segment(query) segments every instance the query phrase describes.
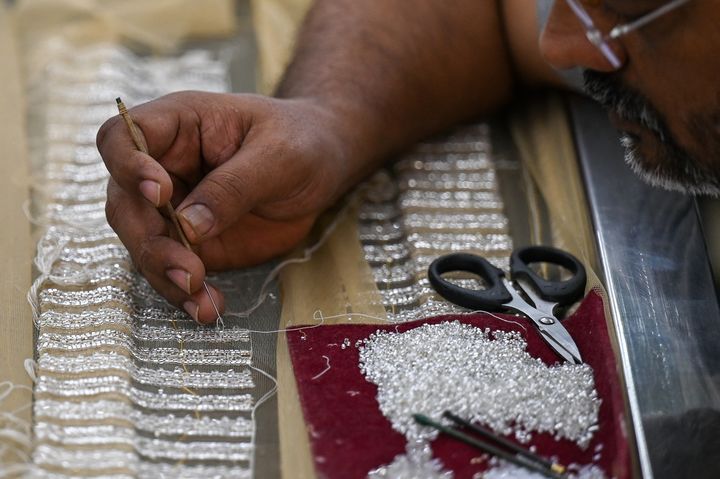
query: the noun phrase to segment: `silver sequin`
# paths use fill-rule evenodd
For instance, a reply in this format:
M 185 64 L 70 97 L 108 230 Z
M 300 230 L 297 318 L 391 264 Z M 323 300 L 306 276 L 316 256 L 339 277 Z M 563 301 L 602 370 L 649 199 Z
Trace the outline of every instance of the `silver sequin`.
M 200 51 L 173 58 L 140 57 L 116 46 L 95 46 L 81 50 L 59 49 L 41 74 L 28 77 L 29 100 L 31 117 L 41 119 L 39 128 L 31 129 L 31 155 L 42 170 L 35 172 L 35 202 L 31 209 L 35 221 L 44 227 L 35 262 L 41 277 L 37 287 L 37 377 L 34 406 L 34 436 L 39 440 L 32 457 L 32 477 L 72 477 L 78 474 L 119 479 L 169 477 L 197 478 L 216 477 L 250 478 L 254 443 L 253 408 L 261 395 L 257 384 L 268 382 L 251 368 L 253 359 L 250 332 L 229 319 L 225 329 L 201 328 L 184 313 L 170 306 L 133 270 L 128 253 L 105 220 L 105 199 L 108 173 L 95 147 L 95 136 L 102 121 L 117 114 L 113 98 L 120 96 L 131 106 L 176 90 L 227 91 L 227 65 Z
M 597 422 L 600 401 L 595 390 L 592 371 L 588 365 L 559 364 L 549 367 L 526 352 L 526 343 L 518 333 L 482 330 L 456 321 L 432 325 L 426 324 L 403 333 L 379 332 L 370 336 L 360 347 L 360 368 L 368 380 L 378 385 L 378 401 L 382 412 L 391 421 L 393 428 L 412 439 L 430 439 L 436 436 L 436 431 L 416 425 L 411 415 L 417 412 L 438 419 L 446 409 L 485 425 L 502 434 L 515 434 L 520 441 L 527 442 L 533 432 L 549 432 L 559 439 L 568 439 L 586 448 L 592 438 Z
M 360 208 L 359 234 L 365 257 L 369 263 L 390 321 L 407 321 L 435 315 L 458 312 L 462 309 L 436 297 L 426 279 L 427 266 L 439 255 L 462 251 L 484 254 L 497 267 L 506 267 L 512 243 L 496 176 L 496 161 L 493 157 L 488 126 L 481 124 L 464 128 L 446 137 L 420 144 L 388 170 L 381 170 L 363 185 L 364 201 Z

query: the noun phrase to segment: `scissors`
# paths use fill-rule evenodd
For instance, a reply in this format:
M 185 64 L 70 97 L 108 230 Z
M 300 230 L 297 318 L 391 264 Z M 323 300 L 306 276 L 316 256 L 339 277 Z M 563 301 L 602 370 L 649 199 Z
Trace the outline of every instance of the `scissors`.
M 431 285 L 439 295 L 453 303 L 469 309 L 489 311 L 514 310 L 527 316 L 537 328 L 545 342 L 563 359 L 571 363 L 582 364 L 582 359 L 576 344 L 566 329 L 554 313 L 556 306 L 571 304 L 583 296 L 586 282 L 586 272 L 584 266 L 572 254 L 556 248 L 545 246 L 532 246 L 513 250 L 510 261 L 510 280 L 506 277 L 505 273 L 491 264 L 483 257 L 467 253 L 455 253 L 443 256 L 433 261 L 429 268 L 428 275 Z M 463 271 L 475 274 L 481 277 L 489 287 L 485 289 L 475 290 L 462 287 L 452 283 L 442 277 L 444 273 Z M 547 263 L 561 266 L 571 272 L 572 276 L 565 280 L 548 280 L 543 278 L 530 268 L 530 263 Z

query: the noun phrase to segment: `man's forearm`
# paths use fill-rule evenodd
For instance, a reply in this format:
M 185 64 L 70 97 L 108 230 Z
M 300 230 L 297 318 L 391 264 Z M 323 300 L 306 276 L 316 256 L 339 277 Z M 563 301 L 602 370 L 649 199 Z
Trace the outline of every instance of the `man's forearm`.
M 311 98 L 336 112 L 352 146 L 355 164 L 349 173 L 349 181 L 357 181 L 386 156 L 425 136 L 447 127 L 452 124 L 492 110 L 506 101 L 511 93 L 513 80 L 497 1 L 460 0 L 443 2 L 435 0 L 319 0 L 308 15 L 299 37 L 295 55 L 277 91 L 277 96 Z

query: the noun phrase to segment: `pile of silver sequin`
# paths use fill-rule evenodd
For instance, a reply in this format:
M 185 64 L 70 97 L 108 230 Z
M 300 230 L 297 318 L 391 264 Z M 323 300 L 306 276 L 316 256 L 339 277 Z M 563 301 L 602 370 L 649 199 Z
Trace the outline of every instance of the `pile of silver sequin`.
M 520 442 L 529 443 L 533 433 L 548 432 L 556 438 L 574 441 L 582 448 L 587 448 L 597 428 L 600 400 L 595 389 L 592 370 L 588 365 L 576 365 L 565 363 L 549 366 L 528 354 L 525 341 L 518 332 L 492 331 L 453 321 L 433 325 L 425 324 L 403 333 L 376 332 L 360 344 L 360 369 L 367 379 L 378 386 L 378 401 L 381 412 L 390 420 L 394 429 L 404 434 L 408 438 L 409 450 L 408 456 L 395 460 L 409 467 L 431 468 L 426 461 L 413 461 L 413 457 L 429 459 L 428 454 L 420 452 L 438 433 L 434 430 L 421 427 L 414 423 L 412 414 L 419 413 L 439 420 L 445 409 L 486 426 L 503 435 L 513 434 Z

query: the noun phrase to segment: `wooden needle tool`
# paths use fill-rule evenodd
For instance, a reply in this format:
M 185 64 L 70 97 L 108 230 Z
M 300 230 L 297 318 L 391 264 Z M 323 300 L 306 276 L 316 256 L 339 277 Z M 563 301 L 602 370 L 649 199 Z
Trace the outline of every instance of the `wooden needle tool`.
M 131 137 L 137 149 L 142 152 L 149 155 L 148 148 L 143 136 L 134 122 L 131 117 L 128 110 L 119 96 L 116 100 L 119 113 L 125 122 Z M 176 232 L 182 243 L 188 250 L 193 250 L 180 224 L 175 210 L 171 203 L 168 202 L 162 206 L 175 228 Z M 203 285 L 217 315 L 217 321 L 222 322 L 222 318 L 220 314 L 219 309 L 214 299 L 211 294 L 206 281 L 203 281 Z

